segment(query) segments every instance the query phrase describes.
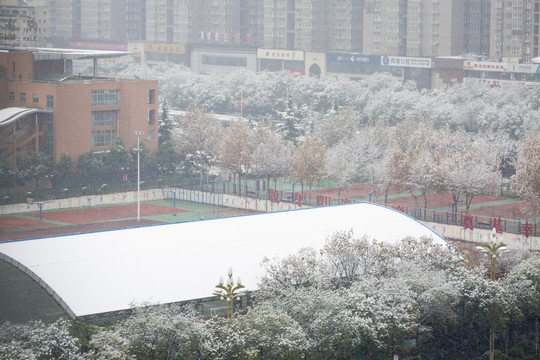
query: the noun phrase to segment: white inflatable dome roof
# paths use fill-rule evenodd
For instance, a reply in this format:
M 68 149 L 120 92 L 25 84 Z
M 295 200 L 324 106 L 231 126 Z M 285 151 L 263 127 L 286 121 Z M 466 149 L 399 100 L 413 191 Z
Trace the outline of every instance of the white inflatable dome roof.
M 230 266 L 248 290 L 257 290 L 258 278 L 262 273 L 261 261 L 265 258 L 282 257 L 295 253 L 302 247 L 321 248 L 334 232 L 352 230 L 355 236 L 367 235 L 380 242 L 396 242 L 406 237 L 431 237 L 436 243 L 447 244 L 443 238 L 419 222 L 398 211 L 370 203 L 343 205 L 173 224 L 10 242 L 0 244 L 0 258 L 10 262 L 30 275 L 56 299 L 73 318 L 129 309 L 134 304 L 146 302 L 157 303 L 179 302 L 211 296 L 220 276 L 225 276 Z

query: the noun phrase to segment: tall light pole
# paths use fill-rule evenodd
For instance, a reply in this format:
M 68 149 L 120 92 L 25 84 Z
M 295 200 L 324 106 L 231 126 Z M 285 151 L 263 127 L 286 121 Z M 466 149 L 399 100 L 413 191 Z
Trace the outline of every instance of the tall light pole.
M 141 152 L 140 145 L 140 136 L 142 136 L 143 132 L 141 131 L 134 131 L 134 135 L 137 136 L 137 147 L 136 152 L 137 150 L 137 170 L 138 168 L 137 175 L 137 220 L 140 221 L 140 150 Z
M 487 241 L 478 246 L 477 245 L 477 249 L 486 254 L 490 257 L 490 277 L 491 281 L 496 281 L 496 261 L 497 257 L 504 253 L 508 251 L 506 245 L 500 242 L 496 243 L 497 233 L 496 228 L 492 228 L 491 238 L 489 242 Z M 494 332 L 493 325 L 490 324 L 489 339 L 489 360 L 494 360 Z

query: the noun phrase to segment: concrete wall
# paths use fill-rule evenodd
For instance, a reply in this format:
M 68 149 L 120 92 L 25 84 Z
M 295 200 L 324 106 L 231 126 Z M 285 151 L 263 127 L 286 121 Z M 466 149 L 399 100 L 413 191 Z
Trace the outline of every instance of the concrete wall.
M 460 226 L 443 224 L 428 222 L 422 222 L 427 226 L 445 238 L 448 239 L 460 240 L 475 243 L 481 243 L 486 241 L 486 236 L 489 240 L 491 236 L 491 230 L 479 229 L 470 230 Z M 531 236 L 527 238 L 523 235 L 510 233 L 503 233 L 497 235 L 498 240 L 504 242 L 509 248 L 535 250 L 540 250 L 540 237 Z

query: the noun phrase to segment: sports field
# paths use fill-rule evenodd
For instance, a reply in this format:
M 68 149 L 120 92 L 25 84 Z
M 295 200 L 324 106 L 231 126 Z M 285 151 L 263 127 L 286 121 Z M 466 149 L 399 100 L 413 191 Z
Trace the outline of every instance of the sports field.
M 241 215 L 249 213 L 248 211 L 179 201 L 175 202 L 163 200 L 164 201 L 140 202 L 140 220 L 137 219 L 138 210 L 137 203 L 131 203 L 119 205 L 87 207 L 61 210 L 47 211 L 45 206 L 40 221 L 40 214 L 38 210 L 27 213 L 0 216 L 0 241 L 5 241 L 90 232 L 168 223 L 182 222 L 221 217 Z
M 137 221 L 137 203 L 106 206 L 90 206 L 60 210 L 48 210 L 45 204 L 41 221 L 37 206 L 27 213 L 0 216 L 0 241 L 36 238 L 51 236 L 125 228 L 167 223 L 173 223 L 246 214 L 250 212 L 225 207 L 185 201 L 162 200 L 158 201 L 141 202 L 140 212 L 141 218 Z M 499 218 L 515 222 L 514 226 L 518 232 L 517 221 L 540 222 L 540 213 L 527 217 L 522 211 L 524 204 L 518 199 L 496 197 L 478 196 L 473 199 L 470 212 L 479 221 L 486 223 L 492 219 Z M 385 200 L 383 192 L 375 192 L 372 185 L 353 185 L 348 192 L 340 191 L 330 184 L 320 184 L 310 192 L 304 187 L 304 205 L 308 200 L 313 205 L 317 204 L 317 196 L 324 196 L 328 198 L 328 205 L 334 205 L 344 201 L 358 202 L 369 201 L 384 204 Z M 400 189 L 390 189 L 386 206 L 405 210 L 411 215 L 416 217 L 411 211 L 424 208 L 424 198 L 418 197 L 416 205 L 413 197 L 408 193 Z M 428 194 L 427 210 L 443 214 L 451 213 L 453 200 L 450 193 Z M 293 187 L 289 184 L 281 184 L 282 199 L 291 201 L 293 190 L 296 194 L 302 190 L 299 186 Z M 465 213 L 464 201 L 459 201 L 458 206 L 458 213 Z

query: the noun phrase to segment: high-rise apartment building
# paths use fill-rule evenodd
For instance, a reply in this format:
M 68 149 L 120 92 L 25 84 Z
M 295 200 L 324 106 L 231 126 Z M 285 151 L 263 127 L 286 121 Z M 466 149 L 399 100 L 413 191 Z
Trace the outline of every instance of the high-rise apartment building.
M 49 4 L 50 14 L 50 29 L 53 42 L 65 42 L 71 40 L 80 40 L 81 36 L 81 0 L 50 0 Z M 85 16 L 91 16 L 91 14 L 85 14 Z
M 490 16 L 491 0 L 465 0 L 464 15 L 464 48 L 463 53 L 474 54 L 485 57 L 489 56 L 490 22 Z
M 534 57 L 538 56 L 538 33 L 540 0 L 521 0 L 519 1 L 493 1 L 491 7 L 491 23 L 490 54 L 492 58 L 506 59 L 512 61 L 519 61 L 528 62 Z
M 81 16 L 80 21 L 81 27 L 80 40 L 92 39 L 112 40 L 112 31 L 111 0 L 86 0 L 84 1 L 80 1 L 80 10 Z
M 254 36 L 258 34 L 259 20 L 258 16 L 260 0 L 201 0 L 197 1 L 179 0 L 153 1 L 146 1 L 146 31 L 145 40 L 153 42 L 191 44 L 201 43 L 224 44 L 244 44 L 249 43 L 253 44 L 255 40 Z
M 0 44 L 7 46 L 44 46 L 49 36 L 50 26 L 49 17 L 49 13 L 45 0 L 29 0 L 24 2 L 17 0 L 3 0 L 0 9 Z
M 363 52 L 369 54 L 429 57 L 447 55 L 460 55 L 463 51 L 464 27 L 464 0 L 433 0 L 429 1 L 413 0 L 365 0 L 363 26 Z
M 3 39 L 28 37 L 28 24 L 35 20 L 38 44 L 49 43 L 63 45 L 70 40 L 109 42 L 145 42 L 184 45 L 240 45 L 264 48 L 322 52 L 349 51 L 376 55 L 426 57 L 473 54 L 487 58 L 528 61 L 538 56 L 538 29 L 540 25 L 540 0 L 501 1 L 497 0 L 197 0 L 28 0 L 24 2 L 17 0 L 3 0 L 0 9 L 0 35 Z
M 362 33 L 363 1 L 353 0 L 332 1 L 292 0 L 285 1 L 277 0 L 271 1 L 265 0 L 264 4 L 263 19 L 263 48 L 270 48 L 312 51 L 362 51 Z
M 146 39 L 146 0 L 125 0 L 125 41 L 138 41 Z M 118 1 L 121 3 L 123 1 Z
M 128 35 L 136 37 L 142 35 L 141 27 L 143 26 L 142 5 L 144 0 L 135 1 L 123 0 L 50 0 L 51 37 L 54 44 L 64 44 L 71 40 L 80 40 L 105 42 L 124 41 L 128 40 Z M 130 23 L 127 19 L 133 19 Z M 130 28 L 126 27 L 129 22 Z

